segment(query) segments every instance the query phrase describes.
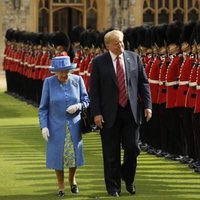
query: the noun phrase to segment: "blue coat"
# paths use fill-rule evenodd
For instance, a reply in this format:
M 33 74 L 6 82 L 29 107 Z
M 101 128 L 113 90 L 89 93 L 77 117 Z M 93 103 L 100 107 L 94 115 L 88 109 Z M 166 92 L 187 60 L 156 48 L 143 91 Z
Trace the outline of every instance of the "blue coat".
M 66 110 L 69 106 L 78 103 L 84 103 L 87 107 L 89 103 L 88 93 L 87 94 L 83 80 L 80 76 L 70 74 L 70 78 L 67 84 L 67 99 L 64 92 L 56 75 L 45 79 L 43 86 L 42 95 L 40 104 L 39 109 L 39 120 L 41 128 L 48 127 L 50 135 L 46 148 L 46 164 L 47 168 L 55 169 L 59 170 L 63 170 L 64 164 L 64 145 L 66 130 L 66 124 L 69 123 L 69 129 L 72 139 L 74 145 L 76 161 L 76 167 L 80 166 L 84 164 L 83 151 L 83 145 L 81 132 L 80 121 L 80 111 L 75 112 L 77 113 L 71 114 L 67 113 Z

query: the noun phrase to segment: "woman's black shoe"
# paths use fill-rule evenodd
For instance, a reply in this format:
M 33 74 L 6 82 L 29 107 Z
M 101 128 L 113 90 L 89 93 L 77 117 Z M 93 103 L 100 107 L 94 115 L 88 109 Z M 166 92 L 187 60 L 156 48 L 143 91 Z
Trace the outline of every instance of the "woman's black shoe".
M 58 192 L 57 196 L 60 197 L 64 197 L 65 194 L 62 190 Z
M 79 189 L 78 189 L 77 185 L 71 185 L 71 192 L 74 193 L 79 193 Z

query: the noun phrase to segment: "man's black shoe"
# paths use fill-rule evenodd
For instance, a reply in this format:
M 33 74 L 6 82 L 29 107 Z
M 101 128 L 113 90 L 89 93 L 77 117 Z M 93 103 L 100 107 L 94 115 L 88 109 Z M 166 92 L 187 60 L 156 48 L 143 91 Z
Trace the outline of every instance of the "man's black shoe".
M 71 192 L 74 193 L 79 193 L 79 189 L 77 185 L 75 184 L 73 185 L 71 185 Z
M 64 191 L 60 190 L 57 195 L 59 197 L 64 197 L 65 195 Z
M 109 196 L 115 197 L 119 197 L 119 194 L 116 192 L 111 192 L 107 194 L 111 195 Z
M 126 190 L 131 194 L 135 194 L 136 192 L 136 191 L 135 187 L 133 183 L 128 184 L 127 182 L 126 184 Z

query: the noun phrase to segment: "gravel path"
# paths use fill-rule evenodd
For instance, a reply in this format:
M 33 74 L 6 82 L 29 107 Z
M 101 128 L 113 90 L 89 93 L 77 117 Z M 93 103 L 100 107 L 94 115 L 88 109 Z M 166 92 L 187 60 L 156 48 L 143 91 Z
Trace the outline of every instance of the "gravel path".
M 3 70 L 0 70 L 0 90 L 6 90 L 6 86 L 5 73 Z

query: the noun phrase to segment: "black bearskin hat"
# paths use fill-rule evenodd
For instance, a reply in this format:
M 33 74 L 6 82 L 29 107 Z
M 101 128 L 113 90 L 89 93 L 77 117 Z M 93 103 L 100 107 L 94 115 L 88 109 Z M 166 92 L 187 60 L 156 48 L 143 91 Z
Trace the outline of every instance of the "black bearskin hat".
M 10 28 L 6 31 L 5 37 L 7 40 L 8 41 L 12 41 L 13 39 L 14 29 Z
M 139 27 L 134 27 L 133 29 L 132 27 L 131 33 L 131 37 L 129 42 L 130 44 L 130 49 L 133 50 L 138 48 L 139 46 L 139 36 L 138 31 L 139 33 Z
M 156 44 L 160 47 L 165 46 L 166 42 L 166 32 L 168 25 L 169 24 L 162 24 L 158 26 L 156 30 Z
M 145 47 L 147 48 L 151 48 L 152 43 L 151 42 L 151 37 L 152 27 L 151 26 L 147 26 L 146 28 L 145 35 L 145 39 L 144 37 L 145 43 Z
M 138 37 L 138 41 L 139 45 L 144 47 L 145 45 L 145 38 L 146 28 L 144 26 L 140 26 L 138 29 L 138 33 L 137 31 Z
M 180 36 L 180 43 L 181 43 L 185 42 L 190 43 L 190 39 L 194 28 L 196 24 L 196 22 L 192 21 L 190 22 L 188 22 L 188 23 L 184 25 L 183 30 Z
M 132 28 L 128 27 L 130 28 L 128 28 L 124 30 L 123 31 L 124 37 L 124 41 L 125 49 L 130 49 L 130 43 L 129 43 L 131 36 L 131 32 Z
M 86 30 L 81 26 L 77 25 L 78 26 L 74 26 L 71 31 L 70 35 L 70 39 L 71 43 L 73 43 L 78 42 L 79 44 L 80 40 L 80 37 L 82 32 Z
M 63 32 L 59 31 L 57 31 L 52 37 L 52 42 L 55 47 L 57 46 L 61 46 L 65 47 L 66 50 L 68 50 L 70 46 L 70 41 L 68 35 Z
M 92 47 L 96 47 L 97 45 L 98 32 L 96 30 L 90 29 L 89 28 L 88 32 L 86 46 L 87 44 L 87 47 L 91 48 Z
M 172 44 L 172 43 L 178 45 L 180 45 L 180 36 L 182 32 L 183 28 L 183 23 L 178 21 L 173 21 L 175 22 L 170 23 L 167 28 L 166 35 L 166 39 L 167 45 Z
M 191 45 L 195 43 L 198 44 L 200 44 L 200 22 L 196 23 L 196 24 L 194 28 L 190 39 L 190 43 Z

